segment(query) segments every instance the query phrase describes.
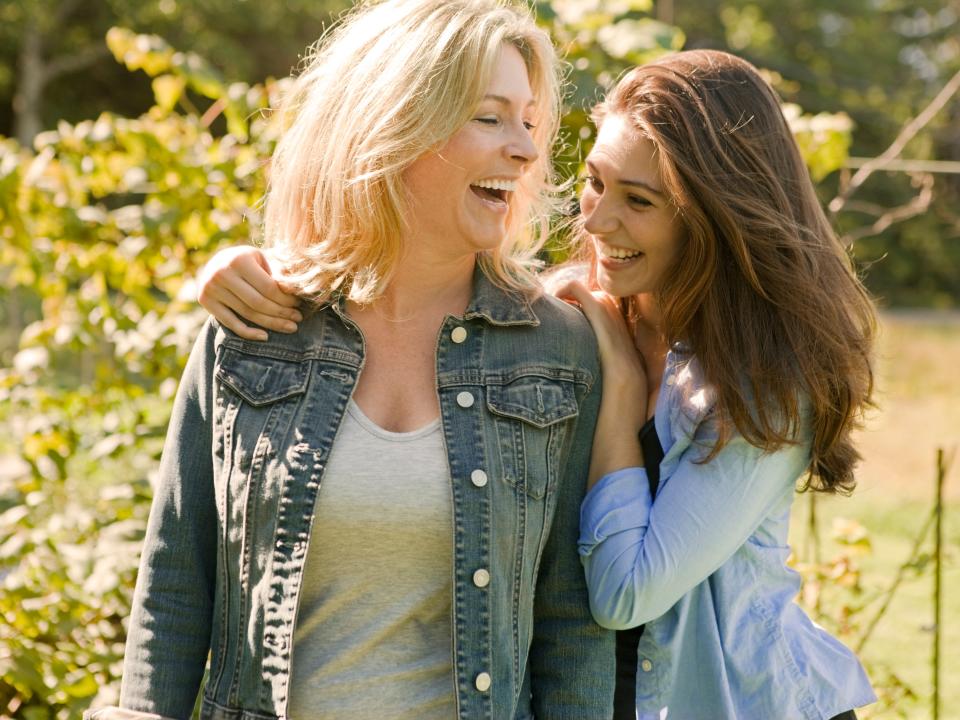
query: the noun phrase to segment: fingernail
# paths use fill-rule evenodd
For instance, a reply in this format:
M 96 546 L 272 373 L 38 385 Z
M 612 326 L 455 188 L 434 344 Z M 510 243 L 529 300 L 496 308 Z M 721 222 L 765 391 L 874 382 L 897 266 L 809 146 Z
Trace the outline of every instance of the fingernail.
M 262 333 L 257 333 L 256 338 L 257 340 L 262 341 L 267 341 L 268 339 L 268 334 L 265 332 L 260 332 Z
M 294 311 L 292 317 L 292 318 L 295 322 L 299 322 L 303 320 L 303 318 L 302 314 L 297 311 Z
M 290 322 L 288 322 L 283 325 L 284 330 L 291 333 L 297 331 L 297 324 Z

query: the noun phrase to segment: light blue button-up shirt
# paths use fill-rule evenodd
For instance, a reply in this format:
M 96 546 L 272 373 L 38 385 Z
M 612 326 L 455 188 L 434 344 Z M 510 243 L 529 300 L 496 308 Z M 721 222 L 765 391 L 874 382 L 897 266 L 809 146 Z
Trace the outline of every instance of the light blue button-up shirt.
M 670 352 L 655 414 L 655 427 L 665 452 L 655 504 L 643 468 L 626 468 L 607 475 L 591 490 L 582 504 L 579 549 L 590 591 L 591 609 L 598 624 L 619 630 L 647 623 L 638 648 L 637 705 L 638 719 L 699 720 L 741 719 L 746 720 L 821 720 L 876 700 L 862 667 L 851 651 L 811 621 L 794 602 L 800 583 L 799 576 L 786 566 L 789 513 L 797 480 L 808 467 L 810 444 L 806 441 L 766 454 L 736 434 L 712 461 L 698 465 L 716 436 L 710 418 L 715 398 L 701 375 L 695 359 L 677 350 Z

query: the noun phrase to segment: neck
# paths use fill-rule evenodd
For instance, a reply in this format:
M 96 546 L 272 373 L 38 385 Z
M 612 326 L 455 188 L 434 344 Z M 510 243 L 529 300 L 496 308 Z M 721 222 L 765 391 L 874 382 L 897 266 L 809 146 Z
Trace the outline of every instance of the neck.
M 401 261 L 382 295 L 369 305 L 361 307 L 351 304 L 353 310 L 362 312 L 371 311 L 385 319 L 400 322 L 437 314 L 462 315 L 469 303 L 472 293 L 472 279 L 476 258 L 472 254 L 451 260 L 417 256 L 410 254 Z
M 652 294 L 641 294 L 634 297 L 638 314 L 635 320 L 634 335 L 637 349 L 643 357 L 646 366 L 649 370 L 662 365 L 668 349 L 662 327 L 662 317 L 658 303 Z

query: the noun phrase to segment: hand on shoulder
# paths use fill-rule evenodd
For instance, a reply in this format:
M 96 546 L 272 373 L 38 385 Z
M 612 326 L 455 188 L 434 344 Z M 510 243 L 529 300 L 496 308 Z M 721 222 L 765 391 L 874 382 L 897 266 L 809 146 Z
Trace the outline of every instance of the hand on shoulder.
M 245 339 L 263 341 L 267 340 L 267 332 L 247 325 L 244 320 L 274 331 L 286 333 L 295 332 L 302 316 L 298 310 L 299 300 L 288 288 L 274 278 L 267 254 L 253 246 L 235 246 L 218 251 L 205 265 L 198 277 L 198 302 L 223 325 Z

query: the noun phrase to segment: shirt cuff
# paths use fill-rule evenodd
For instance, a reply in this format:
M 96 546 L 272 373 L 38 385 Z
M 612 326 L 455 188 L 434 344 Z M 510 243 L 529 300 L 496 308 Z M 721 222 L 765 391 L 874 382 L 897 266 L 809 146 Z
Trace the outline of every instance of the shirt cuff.
M 595 546 L 608 537 L 623 531 L 644 528 L 648 525 L 650 509 L 653 501 L 645 467 L 628 467 L 605 475 L 587 494 L 581 506 L 580 521 L 580 536 L 578 547 L 581 556 L 588 556 Z

